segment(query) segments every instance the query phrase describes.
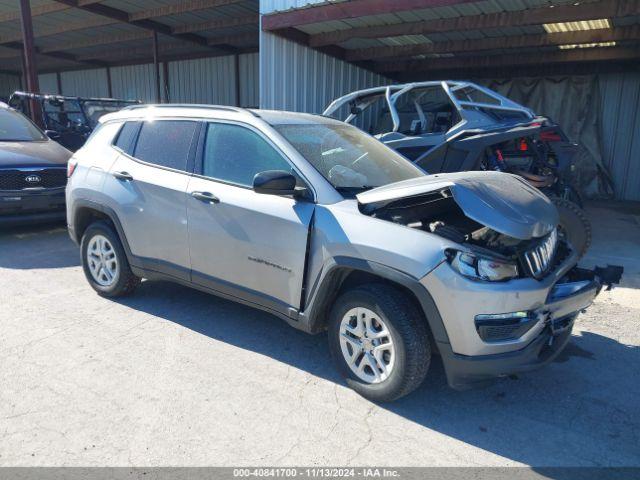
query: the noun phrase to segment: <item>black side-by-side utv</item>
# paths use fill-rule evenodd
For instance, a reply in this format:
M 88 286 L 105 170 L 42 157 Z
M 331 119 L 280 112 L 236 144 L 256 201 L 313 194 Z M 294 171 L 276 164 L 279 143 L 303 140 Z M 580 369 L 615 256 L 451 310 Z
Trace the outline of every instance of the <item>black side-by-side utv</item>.
M 42 120 L 43 126 L 48 136 L 56 141 L 72 152 L 82 147 L 86 140 L 98 123 L 99 118 L 108 113 L 114 112 L 131 105 L 140 104 L 140 100 L 123 100 L 108 98 L 73 97 L 69 96 L 28 93 L 17 91 L 10 96 L 9 105 L 13 108 L 36 120 L 29 110 L 30 101 L 34 101 L 40 111 L 36 113 Z
M 532 185 L 542 190 L 557 206 L 561 219 L 561 225 L 572 246 L 583 255 L 591 243 L 591 226 L 582 208 L 582 199 L 575 181 L 575 161 L 579 146 L 569 140 L 558 124 L 508 99 L 487 88 L 465 81 L 431 81 L 372 88 L 351 93 L 333 101 L 323 113 L 329 116 L 340 116 L 346 122 L 356 124 L 430 173 L 453 172 L 475 170 L 496 170 L 520 175 Z

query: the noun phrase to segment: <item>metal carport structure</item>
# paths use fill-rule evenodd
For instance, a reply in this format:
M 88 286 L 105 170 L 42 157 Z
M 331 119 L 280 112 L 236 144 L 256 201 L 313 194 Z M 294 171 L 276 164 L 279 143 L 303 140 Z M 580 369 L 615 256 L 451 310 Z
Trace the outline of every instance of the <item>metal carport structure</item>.
M 467 0 L 351 0 L 337 1 L 315 0 L 262 0 L 261 4 L 260 97 L 262 107 L 321 112 L 331 100 L 354 90 L 397 82 L 449 79 L 478 81 L 561 122 L 576 141 L 586 144 L 593 162 L 611 174 L 617 199 L 640 200 L 640 101 L 640 0 Z
M 141 99 L 147 101 L 184 101 L 257 106 L 258 0 L 55 0 L 31 0 L 30 4 L 33 35 L 33 56 L 38 76 L 37 89 L 45 93 L 62 93 L 68 95 L 106 96 Z M 23 59 L 23 34 L 21 27 L 21 0 L 0 0 L 0 95 L 6 95 L 18 87 L 28 88 Z

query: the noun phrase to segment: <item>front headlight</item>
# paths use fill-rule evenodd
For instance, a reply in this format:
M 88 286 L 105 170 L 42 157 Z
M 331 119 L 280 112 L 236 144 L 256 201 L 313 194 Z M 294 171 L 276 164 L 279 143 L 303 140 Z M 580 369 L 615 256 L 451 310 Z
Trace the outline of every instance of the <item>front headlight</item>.
M 518 269 L 516 264 L 509 262 L 479 255 L 474 253 L 465 252 L 454 250 L 448 250 L 448 256 L 450 265 L 459 273 L 464 276 L 475 280 L 490 281 L 503 281 L 518 277 Z

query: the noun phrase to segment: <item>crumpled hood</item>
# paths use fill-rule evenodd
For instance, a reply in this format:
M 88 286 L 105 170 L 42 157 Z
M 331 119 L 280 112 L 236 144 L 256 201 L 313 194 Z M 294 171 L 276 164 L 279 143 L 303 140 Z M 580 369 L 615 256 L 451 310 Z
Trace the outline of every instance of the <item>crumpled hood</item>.
M 546 196 L 517 176 L 498 172 L 460 172 L 430 175 L 383 186 L 357 195 L 358 202 L 362 205 L 374 206 L 378 204 L 382 207 L 397 200 L 439 191 L 450 191 L 455 201 L 467 217 L 498 232 L 518 239 L 525 240 L 544 236 L 557 226 L 559 219 L 556 209 Z
M 15 167 L 44 166 L 66 166 L 68 160 L 73 154 L 53 140 L 46 141 L 20 142 L 4 142 L 0 141 L 0 168 Z

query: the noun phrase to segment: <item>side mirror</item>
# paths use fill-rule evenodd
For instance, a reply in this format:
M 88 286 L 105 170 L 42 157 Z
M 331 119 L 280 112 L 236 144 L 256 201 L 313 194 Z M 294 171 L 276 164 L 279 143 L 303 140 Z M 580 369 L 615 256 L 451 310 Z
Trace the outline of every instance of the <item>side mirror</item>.
M 53 140 L 60 138 L 60 133 L 54 130 L 45 130 L 45 132 L 44 132 L 46 136 Z
M 290 172 L 279 170 L 270 170 L 255 174 L 253 181 L 253 188 L 256 193 L 276 195 L 294 195 L 296 184 L 296 178 Z

